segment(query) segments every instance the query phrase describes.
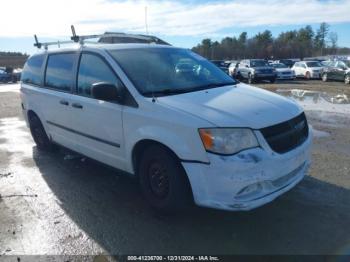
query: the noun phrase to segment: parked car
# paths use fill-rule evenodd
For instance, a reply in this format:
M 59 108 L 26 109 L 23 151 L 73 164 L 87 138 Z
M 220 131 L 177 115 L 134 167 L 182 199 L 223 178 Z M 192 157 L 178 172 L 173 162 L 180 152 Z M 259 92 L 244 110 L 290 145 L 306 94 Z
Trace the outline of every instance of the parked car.
M 200 206 L 229 210 L 249 210 L 268 203 L 292 188 L 304 178 L 309 166 L 312 135 L 302 108 L 293 101 L 273 93 L 237 82 L 209 61 L 190 50 L 163 45 L 143 44 L 125 44 L 91 45 L 86 44 L 76 47 L 44 51 L 31 56 L 26 63 L 22 73 L 20 94 L 24 117 L 39 150 L 53 150 L 57 144 L 135 176 L 138 180 L 145 198 L 153 208 L 163 211 L 177 210 L 193 201 Z M 272 77 L 271 69 L 258 61 L 249 61 L 250 68 L 268 70 L 268 74 Z M 188 66 L 177 66 L 184 61 L 190 61 L 198 70 L 188 70 Z
M 292 68 L 292 66 L 293 66 L 295 62 L 291 59 L 282 59 L 280 60 L 276 60 L 275 63 L 281 63 L 285 65 L 290 68 Z
M 6 83 L 13 82 L 11 83 L 16 83 L 20 78 L 20 74 L 17 73 L 19 72 L 15 72 L 13 68 L 9 67 L 1 67 L 0 70 L 0 82 Z
M 282 80 L 284 79 L 291 80 L 295 79 L 295 75 L 294 71 L 287 66 L 287 65 L 280 63 L 274 63 L 270 65 L 274 68 L 276 68 L 275 69 L 277 73 L 277 79 L 281 79 Z
M 252 83 L 256 81 L 264 80 L 268 80 L 272 83 L 274 83 L 277 77 L 277 75 L 276 71 L 272 66 L 268 64 L 268 62 L 262 59 L 249 59 L 247 60 L 243 60 L 240 62 L 237 74 L 237 78 L 242 80 L 247 79 L 248 83 Z
M 22 68 L 18 68 L 14 69 L 12 74 L 13 76 L 13 81 L 18 82 L 16 81 L 20 81 L 21 78 Z
M 229 63 L 228 71 L 230 76 L 232 77 L 236 77 L 239 65 L 239 61 L 231 61 L 230 65 Z
M 12 77 L 11 74 L 7 73 L 5 70 L 1 69 L 0 70 L 0 82 L 3 83 L 7 83 L 12 81 Z
M 302 61 L 300 62 L 296 62 L 292 68 L 292 69 L 295 73 L 296 77 L 303 77 L 307 79 L 312 79 L 312 78 L 316 79 L 320 79 L 321 77 L 322 71 L 324 66 L 319 62 L 317 61 Z
M 229 70 L 228 68 L 230 64 L 231 63 L 221 60 L 211 60 L 211 62 L 217 66 L 223 71 L 227 74 L 229 74 Z
M 340 60 L 338 61 L 332 61 L 328 62 L 326 67 L 324 69 L 322 75 L 322 80 L 325 82 L 329 80 L 333 80 L 344 81 L 346 85 L 350 83 L 350 61 L 348 60 Z

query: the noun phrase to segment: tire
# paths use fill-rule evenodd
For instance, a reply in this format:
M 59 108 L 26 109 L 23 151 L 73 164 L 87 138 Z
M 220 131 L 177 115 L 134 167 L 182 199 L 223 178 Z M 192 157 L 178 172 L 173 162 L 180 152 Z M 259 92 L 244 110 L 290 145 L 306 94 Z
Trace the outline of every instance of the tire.
M 254 81 L 254 79 L 253 79 L 251 74 L 249 72 L 248 76 L 248 80 L 247 78 L 249 84 L 252 84 Z
M 305 78 L 308 80 L 312 79 L 311 78 L 311 76 L 310 72 L 306 72 L 305 74 Z
M 327 73 L 323 73 L 325 74 L 322 74 L 322 80 L 323 82 L 327 82 L 328 80 L 328 78 Z
M 345 84 L 350 84 L 350 75 L 349 74 L 345 76 L 344 81 Z
M 48 151 L 53 151 L 55 148 L 54 144 L 50 141 L 40 120 L 36 115 L 33 115 L 29 116 L 29 125 L 32 136 L 39 150 Z
M 191 202 L 191 191 L 189 183 L 185 173 L 179 161 L 169 150 L 162 146 L 158 145 L 150 145 L 143 153 L 138 168 L 139 181 L 141 189 L 146 199 L 152 208 L 161 213 L 173 213 L 178 210 L 183 209 Z
M 276 82 L 276 78 L 273 78 L 269 79 L 270 83 L 275 83 Z

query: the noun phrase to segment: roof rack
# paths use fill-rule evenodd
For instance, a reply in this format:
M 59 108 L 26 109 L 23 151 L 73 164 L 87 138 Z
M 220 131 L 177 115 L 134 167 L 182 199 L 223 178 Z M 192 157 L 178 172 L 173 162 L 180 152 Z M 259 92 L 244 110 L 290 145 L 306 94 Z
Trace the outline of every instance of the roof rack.
M 107 32 L 103 34 L 87 35 L 77 35 L 74 27 L 72 24 L 71 29 L 72 33 L 71 40 L 69 41 L 44 42 L 42 43 L 38 41 L 37 35 L 34 35 L 35 41 L 34 46 L 40 49 L 43 47 L 47 50 L 48 46 L 55 45 L 59 47 L 63 44 L 69 44 L 78 43 L 83 46 L 85 43 L 92 43 L 96 44 L 101 43 L 150 43 L 166 45 L 170 45 L 170 44 L 154 36 L 146 35 L 131 34 L 119 33 Z M 98 38 L 98 42 L 85 41 L 91 39 L 95 39 Z
M 55 45 L 57 45 L 59 48 L 61 44 L 71 44 L 75 42 L 71 41 L 64 41 L 48 42 L 44 42 L 42 43 L 38 41 L 37 35 L 34 35 L 35 41 L 34 46 L 38 48 L 39 49 L 41 49 L 41 47 L 44 47 L 45 50 L 48 50 L 48 46 Z

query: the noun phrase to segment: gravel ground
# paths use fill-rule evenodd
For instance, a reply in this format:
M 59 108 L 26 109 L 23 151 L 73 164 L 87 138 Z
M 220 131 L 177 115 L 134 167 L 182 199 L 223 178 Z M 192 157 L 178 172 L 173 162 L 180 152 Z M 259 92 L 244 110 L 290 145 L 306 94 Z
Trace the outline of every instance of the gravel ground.
M 0 255 L 12 255 L 21 256 L 31 254 L 56 254 L 73 255 L 82 254 L 97 255 L 120 254 L 333 254 L 350 254 L 350 113 L 349 104 L 332 104 L 324 100 L 322 96 L 299 94 L 296 99 L 306 108 L 306 114 L 315 131 L 315 136 L 312 156 L 313 160 L 310 175 L 291 191 L 269 204 L 249 212 L 226 212 L 194 207 L 185 213 L 172 217 L 163 217 L 152 212 L 142 198 L 136 181 L 91 160 L 74 157 L 64 150 L 54 154 L 46 154 L 38 151 L 33 142 L 21 116 L 18 85 L 0 85 Z M 311 89 L 315 91 L 331 91 L 335 94 L 347 91 L 343 83 L 323 83 L 319 81 L 295 81 L 291 83 L 262 84 L 258 86 L 269 89 L 285 89 L 287 96 L 294 96 L 286 89 L 291 88 Z

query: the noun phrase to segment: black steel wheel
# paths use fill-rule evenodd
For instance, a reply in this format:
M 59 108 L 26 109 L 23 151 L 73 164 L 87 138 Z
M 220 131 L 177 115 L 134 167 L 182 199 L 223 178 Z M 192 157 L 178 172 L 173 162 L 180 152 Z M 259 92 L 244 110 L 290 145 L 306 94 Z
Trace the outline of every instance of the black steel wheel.
M 182 209 L 191 203 L 191 189 L 186 175 L 178 159 L 165 147 L 158 145 L 152 145 L 144 150 L 138 166 L 138 172 L 141 189 L 146 199 L 151 206 L 158 211 L 167 213 L 171 213 L 177 210 Z

